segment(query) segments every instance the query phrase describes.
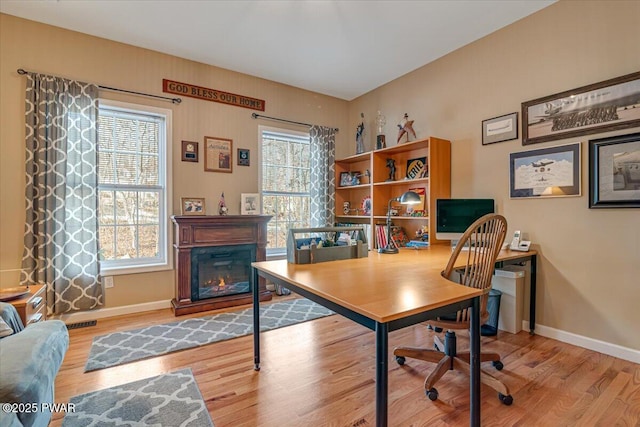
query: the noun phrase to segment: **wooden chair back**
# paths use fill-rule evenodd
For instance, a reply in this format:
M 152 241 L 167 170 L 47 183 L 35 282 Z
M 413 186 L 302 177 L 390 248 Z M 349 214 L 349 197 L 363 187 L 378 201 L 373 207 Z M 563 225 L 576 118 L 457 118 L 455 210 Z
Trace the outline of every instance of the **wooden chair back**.
M 485 319 L 489 316 L 487 310 L 488 294 L 491 287 L 491 280 L 494 270 L 496 260 L 505 239 L 507 228 L 507 220 L 500 214 L 487 214 L 476 221 L 469 227 L 458 242 L 442 275 L 447 278 L 463 285 L 485 290 L 485 294 L 481 297 L 481 319 Z M 460 328 L 466 328 L 470 318 L 469 309 L 458 311 L 456 322 L 461 322 Z M 448 324 L 442 327 L 452 327 L 446 322 L 442 322 Z

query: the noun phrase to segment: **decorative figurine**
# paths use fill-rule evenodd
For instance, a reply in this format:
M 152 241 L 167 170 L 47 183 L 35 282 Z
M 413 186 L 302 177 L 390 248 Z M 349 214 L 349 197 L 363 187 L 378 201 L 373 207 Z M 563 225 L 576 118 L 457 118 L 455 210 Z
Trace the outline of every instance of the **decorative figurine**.
M 408 120 L 408 115 L 409 114 L 405 113 L 403 118 L 398 126 L 399 130 L 397 140 L 398 145 L 402 137 L 407 134 L 407 142 L 409 141 L 411 135 L 415 140 L 416 135 L 414 130 L 412 126 L 413 126 L 414 120 Z
M 365 151 L 364 144 L 364 128 L 365 130 L 364 121 L 364 115 L 362 112 L 361 115 L 362 120 L 360 124 L 359 123 L 357 127 L 356 138 L 356 154 L 360 154 L 364 152 Z
M 224 191 L 221 195 L 219 203 L 219 210 L 218 208 L 219 215 L 227 215 L 228 213 L 228 209 L 226 205 L 224 194 Z
M 386 181 L 395 181 L 395 173 L 396 171 L 395 160 L 391 158 L 387 158 L 386 165 L 389 169 L 389 179 Z
M 344 215 L 348 215 L 349 214 L 351 209 L 350 207 L 350 203 L 349 201 L 345 201 L 344 203 L 343 201 L 343 211 Z
M 386 148 L 386 138 L 384 134 L 384 127 L 386 123 L 386 119 L 384 115 L 383 116 L 379 110 L 376 118 L 377 130 L 376 145 L 376 149 Z

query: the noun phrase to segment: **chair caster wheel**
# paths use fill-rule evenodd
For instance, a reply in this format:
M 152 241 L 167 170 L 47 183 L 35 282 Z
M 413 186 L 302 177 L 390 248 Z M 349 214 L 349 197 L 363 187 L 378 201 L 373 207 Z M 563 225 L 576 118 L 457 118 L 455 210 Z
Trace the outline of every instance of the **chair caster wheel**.
M 396 361 L 400 366 L 404 365 L 406 358 L 402 356 L 396 356 Z
M 436 388 L 431 388 L 431 389 L 426 391 L 426 394 L 428 398 L 432 401 L 436 401 L 438 398 L 438 392 Z
M 435 327 L 434 330 L 435 332 L 440 333 L 443 331 L 443 328 L 439 327 Z
M 493 367 L 494 367 L 499 371 L 501 371 L 502 370 L 504 366 L 502 362 L 500 361 L 496 361 L 492 362 Z
M 500 400 L 504 405 L 509 406 L 513 403 L 513 399 L 511 395 L 506 395 L 506 396 L 501 393 L 498 393 L 499 400 Z

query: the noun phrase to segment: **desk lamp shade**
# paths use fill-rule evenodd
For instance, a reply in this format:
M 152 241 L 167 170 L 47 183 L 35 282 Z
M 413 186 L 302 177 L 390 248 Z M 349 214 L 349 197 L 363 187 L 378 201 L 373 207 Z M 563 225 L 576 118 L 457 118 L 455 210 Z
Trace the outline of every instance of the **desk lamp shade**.
M 390 254 L 394 254 L 399 252 L 398 248 L 394 245 L 391 239 L 391 204 L 394 202 L 398 202 L 405 205 L 417 204 L 421 202 L 420 196 L 416 193 L 412 191 L 407 191 L 400 196 L 395 198 L 390 199 L 388 203 L 388 208 L 386 224 L 387 230 L 387 242 L 385 248 L 379 248 L 378 251 L 380 253 Z

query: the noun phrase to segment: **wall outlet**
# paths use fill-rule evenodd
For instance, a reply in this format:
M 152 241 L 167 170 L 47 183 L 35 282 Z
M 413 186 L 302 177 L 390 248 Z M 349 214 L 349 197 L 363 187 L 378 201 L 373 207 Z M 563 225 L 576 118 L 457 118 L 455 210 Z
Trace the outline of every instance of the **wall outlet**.
M 112 288 L 114 287 L 113 276 L 107 276 L 105 277 L 104 278 L 104 284 L 105 288 Z

